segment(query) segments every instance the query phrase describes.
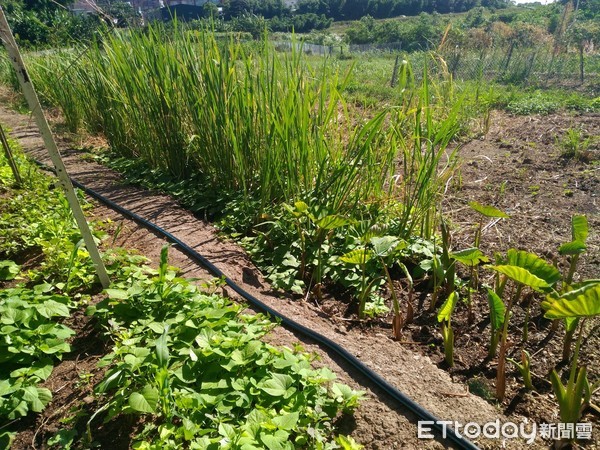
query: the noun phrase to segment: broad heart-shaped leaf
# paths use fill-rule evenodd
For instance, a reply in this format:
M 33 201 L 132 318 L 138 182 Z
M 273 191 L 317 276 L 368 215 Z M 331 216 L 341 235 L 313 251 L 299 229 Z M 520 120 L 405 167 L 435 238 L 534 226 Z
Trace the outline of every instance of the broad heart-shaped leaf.
M 67 317 L 70 315 L 69 310 L 67 306 L 54 300 L 47 300 L 42 303 L 33 305 L 39 313 L 39 314 L 47 318 L 50 318 L 58 316 L 63 317 Z
M 561 245 L 558 250 L 561 255 L 574 255 L 584 253 L 587 248 L 584 242 L 576 240 L 571 242 Z
M 309 208 L 307 204 L 305 202 L 301 201 L 298 201 L 294 203 L 295 208 L 298 212 L 302 213 L 306 212 Z
M 46 388 L 40 388 L 33 386 L 28 386 L 23 389 L 23 398 L 29 405 L 29 410 L 36 412 L 41 412 L 45 407 L 52 399 L 52 395 L 50 390 Z
M 525 251 L 513 249 L 509 249 L 507 253 L 507 258 L 508 264 L 520 267 L 528 271 L 535 276 L 545 281 L 549 285 L 551 286 L 561 279 L 561 274 L 557 268 L 536 255 Z
M 126 290 L 109 288 L 104 291 L 111 299 L 124 300 L 128 299 L 129 295 Z
M 44 341 L 40 346 L 39 344 L 39 350 L 46 354 L 57 354 L 68 353 L 71 349 L 69 343 L 62 339 L 50 338 Z
M 534 290 L 541 291 L 548 289 L 550 286 L 547 282 L 539 278 L 523 268 L 512 265 L 501 265 L 497 266 L 489 266 L 489 268 L 505 275 L 517 282 L 533 288 Z
M 0 263 L 0 280 L 6 281 L 13 280 L 20 271 L 20 266 L 14 262 L 9 260 L 2 260 Z
M 128 403 L 131 408 L 135 411 L 143 413 L 148 413 L 150 414 L 155 412 L 158 403 L 159 395 L 158 389 L 147 384 L 143 389 L 141 393 L 135 392 L 130 395 Z
M 294 382 L 293 378 L 290 375 L 274 373 L 272 374 L 270 379 L 260 383 L 258 387 L 265 392 L 272 396 L 277 397 L 282 397 L 286 398 L 293 394 L 296 390 L 292 386 Z
M 504 212 L 494 207 L 486 205 L 483 205 L 475 201 L 472 201 L 468 203 L 471 208 L 477 212 L 487 217 L 498 218 L 509 218 L 510 216 Z
M 505 317 L 506 309 L 504 304 L 500 297 L 491 289 L 487 289 L 488 297 L 488 301 L 490 309 L 490 319 L 492 330 L 494 331 L 499 330 L 503 326 Z
M 278 428 L 283 430 L 290 431 L 295 427 L 299 419 L 299 412 L 291 412 L 293 413 L 286 414 L 273 418 L 272 421 Z
M 542 308 L 546 310 L 545 317 L 552 319 L 578 317 L 590 317 L 600 315 L 600 285 L 596 284 L 589 288 L 583 290 L 579 289 L 574 291 L 569 292 L 559 297 L 547 296 L 545 301 L 542 302 Z
M 328 215 L 316 221 L 317 226 L 323 229 L 329 230 L 336 229 L 350 224 L 353 222 L 349 219 L 338 215 Z
M 23 376 L 37 377 L 41 381 L 45 380 L 49 377 L 53 370 L 54 365 L 52 359 L 48 358 L 41 358 L 34 363 L 30 366 L 26 367 L 22 367 L 11 372 L 10 375 L 11 378 L 17 378 Z
M 370 239 L 373 249 L 374 254 L 379 257 L 385 257 L 387 256 L 396 249 L 400 242 L 399 238 L 392 236 L 385 236 L 381 237 L 374 237 Z
M 574 215 L 572 218 L 572 241 L 579 241 L 585 244 L 589 233 L 588 222 L 586 216 L 582 215 Z
M 474 247 L 475 248 L 469 248 L 456 252 L 452 253 L 451 252 L 449 256 L 467 266 L 472 267 L 477 265 L 482 262 L 489 262 L 489 258 L 484 255 L 479 249 Z
M 260 439 L 265 446 L 269 450 L 291 450 L 294 448 L 292 443 L 289 440 L 289 433 L 283 430 L 278 430 L 273 434 L 269 434 L 261 433 Z
M 372 253 L 368 249 L 364 248 L 355 249 L 347 253 L 340 257 L 340 261 L 350 264 L 360 265 L 365 264 L 372 258 Z
M 437 317 L 439 323 L 440 322 L 445 321 L 449 321 L 457 303 L 459 298 L 457 291 L 453 291 L 448 297 L 441 307 Z

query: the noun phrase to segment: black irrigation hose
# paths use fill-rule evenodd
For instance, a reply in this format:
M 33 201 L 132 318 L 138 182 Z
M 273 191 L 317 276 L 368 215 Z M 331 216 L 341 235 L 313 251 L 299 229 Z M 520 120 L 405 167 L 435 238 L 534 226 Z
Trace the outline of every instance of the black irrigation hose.
M 477 446 L 455 432 L 452 428 L 443 426 L 438 418 L 389 383 L 347 350 L 332 340 L 302 325 L 278 312 L 247 292 L 228 277 L 210 261 L 172 234 L 153 223 L 130 211 L 80 183 L 75 180 L 71 179 L 72 183 L 78 188 L 107 206 L 141 225 L 151 230 L 177 245 L 182 252 L 203 266 L 214 276 L 219 278 L 223 277 L 227 285 L 252 305 L 263 312 L 273 317 L 280 319 L 283 326 L 312 340 L 335 353 L 398 403 L 417 416 L 419 420 L 433 422 L 432 427 L 441 433 L 446 432 L 446 437 L 461 449 L 470 450 L 480 450 Z M 39 161 L 35 161 L 38 165 L 47 170 L 55 171 Z

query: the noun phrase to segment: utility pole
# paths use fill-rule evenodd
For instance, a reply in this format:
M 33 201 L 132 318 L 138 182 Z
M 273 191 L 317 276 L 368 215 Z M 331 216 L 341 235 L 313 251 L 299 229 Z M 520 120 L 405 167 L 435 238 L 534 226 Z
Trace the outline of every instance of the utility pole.
M 0 37 L 7 51 L 12 64 L 15 70 L 24 95 L 32 112 L 56 171 L 59 183 L 64 191 L 88 251 L 95 267 L 96 272 L 103 287 L 107 288 L 110 284 L 110 280 L 84 214 L 80 205 L 48 123 L 43 111 L 34 87 L 28 74 L 18 47 L 10 28 L 3 10 L 0 5 Z

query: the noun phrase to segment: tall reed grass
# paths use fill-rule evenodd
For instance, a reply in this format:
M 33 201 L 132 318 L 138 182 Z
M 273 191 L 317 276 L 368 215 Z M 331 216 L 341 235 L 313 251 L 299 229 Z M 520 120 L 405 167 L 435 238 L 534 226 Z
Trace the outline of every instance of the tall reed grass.
M 444 106 L 442 120 L 436 120 L 427 76 L 418 87 L 406 68 L 400 78 L 404 105 L 374 114 L 369 121 L 352 118 L 341 94 L 348 79 L 334 70 L 327 58 L 319 68 L 307 63 L 301 49 L 294 47 L 291 53 L 277 53 L 266 40 L 250 51 L 241 42 L 218 43 L 211 32 L 191 35 L 175 24 L 174 31 L 167 33 L 158 25 L 144 31 L 112 36 L 88 50 L 83 58 L 73 62 L 72 55 L 61 53 L 39 57 L 31 65 L 33 79 L 45 98 L 62 109 L 70 128 L 81 127 L 104 134 L 113 150 L 126 158 L 138 159 L 181 180 L 196 176 L 217 192 L 240 195 L 258 205 L 256 215 L 273 203 L 298 199 L 315 200 L 330 213 L 350 214 L 358 204 L 383 204 L 391 199 L 402 206 L 400 214 L 408 232 L 431 234 L 430 218 L 435 215 L 442 179 L 451 167 L 443 161 L 447 145 L 456 132 L 459 108 Z

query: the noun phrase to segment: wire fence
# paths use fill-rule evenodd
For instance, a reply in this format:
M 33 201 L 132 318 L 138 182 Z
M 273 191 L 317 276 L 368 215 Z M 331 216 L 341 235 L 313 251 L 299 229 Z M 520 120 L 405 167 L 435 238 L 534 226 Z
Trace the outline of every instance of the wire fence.
M 301 50 L 307 54 L 326 55 L 332 55 L 340 52 L 340 48 L 332 45 L 328 46 L 303 42 L 281 41 L 277 41 L 273 43 L 275 49 L 279 51 L 291 51 L 294 46 L 297 51 Z
M 513 84 L 526 83 L 547 84 L 562 83 L 566 81 L 595 82 L 600 76 L 600 54 L 586 54 L 578 51 L 560 52 L 555 52 L 553 48 L 543 46 L 537 47 L 517 48 L 514 44 L 510 46 L 466 51 L 458 48 L 447 50 L 440 53 L 446 64 L 448 70 L 455 79 L 467 80 L 480 79 L 493 80 Z
M 349 51 L 352 53 L 380 52 L 396 52 L 401 51 L 403 47 L 401 42 L 394 43 L 385 43 L 377 44 L 379 43 L 371 44 L 349 44 Z
M 513 44 L 505 46 L 491 47 L 481 49 L 447 48 L 435 53 L 443 62 L 442 66 L 458 80 L 482 80 L 495 81 L 510 84 L 531 84 L 546 85 L 576 83 L 600 83 L 600 53 L 579 52 L 578 49 L 557 52 L 550 46 L 522 47 Z M 409 60 L 413 65 L 416 73 L 420 71 L 431 53 L 423 52 L 402 53 L 402 43 L 333 45 L 322 45 L 304 42 L 278 41 L 273 44 L 280 51 L 291 51 L 293 45 L 298 50 L 302 49 L 305 53 L 326 56 L 352 54 L 359 58 L 361 54 L 376 53 L 396 53 Z

